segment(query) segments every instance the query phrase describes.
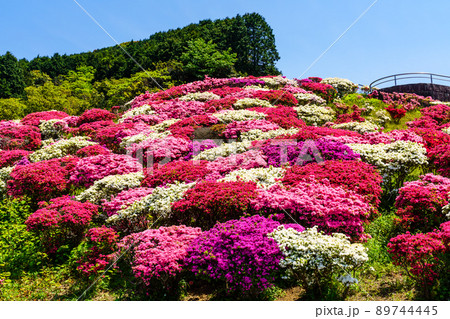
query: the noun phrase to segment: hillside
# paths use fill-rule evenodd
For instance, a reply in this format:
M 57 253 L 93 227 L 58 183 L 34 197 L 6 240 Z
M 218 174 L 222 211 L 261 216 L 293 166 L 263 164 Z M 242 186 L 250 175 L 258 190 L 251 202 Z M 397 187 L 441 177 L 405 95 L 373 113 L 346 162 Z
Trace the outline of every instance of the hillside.
M 335 78 L 288 79 L 280 76 L 210 78 L 171 87 L 167 90 L 137 95 L 131 102 L 109 111 L 97 108 L 88 109 L 75 116 L 59 111 L 32 112 L 18 121 L 0 121 L 0 300 L 446 300 L 450 297 L 448 289 L 450 161 L 450 107 L 444 103 L 412 94 L 358 91 L 358 86 L 348 80 Z

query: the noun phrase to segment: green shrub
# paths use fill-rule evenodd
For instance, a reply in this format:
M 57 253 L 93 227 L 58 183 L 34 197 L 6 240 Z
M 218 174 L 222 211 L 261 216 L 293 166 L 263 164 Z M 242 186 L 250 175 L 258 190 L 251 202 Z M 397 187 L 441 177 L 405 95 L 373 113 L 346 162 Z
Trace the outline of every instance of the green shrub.
M 22 102 L 22 100 L 15 98 L 10 98 L 6 99 L 0 99 L 0 120 L 10 120 L 21 119 L 25 114 L 26 105 Z
M 42 253 L 38 238 L 31 233 L 27 231 L 25 221 L 31 213 L 30 210 L 29 201 L 17 199 L 5 199 L 0 202 L 0 273 L 10 273 L 8 277 L 13 278 L 17 278 L 24 271 L 32 271 L 41 267 L 46 260 L 46 254 Z

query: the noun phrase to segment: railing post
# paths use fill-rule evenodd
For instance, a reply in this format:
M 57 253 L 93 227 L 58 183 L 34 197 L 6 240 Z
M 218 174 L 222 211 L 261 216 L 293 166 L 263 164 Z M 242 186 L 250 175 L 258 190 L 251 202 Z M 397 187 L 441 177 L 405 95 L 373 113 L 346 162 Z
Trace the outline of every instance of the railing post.
M 433 76 L 431 73 L 430 76 L 431 84 L 433 84 Z
M 396 87 L 397 85 L 397 79 L 395 74 L 394 76 L 394 83 Z

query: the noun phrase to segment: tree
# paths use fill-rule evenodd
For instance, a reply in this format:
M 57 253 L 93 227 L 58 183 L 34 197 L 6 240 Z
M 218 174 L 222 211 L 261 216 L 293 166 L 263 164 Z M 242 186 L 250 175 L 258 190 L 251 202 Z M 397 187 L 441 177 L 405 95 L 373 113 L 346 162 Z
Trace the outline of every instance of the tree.
M 188 81 L 203 79 L 206 74 L 212 77 L 229 77 L 234 71 L 234 64 L 236 61 L 236 53 L 232 53 L 230 49 L 223 51 L 217 50 L 217 45 L 212 43 L 212 41 L 206 42 L 201 38 L 189 41 L 185 52 L 181 55 L 180 60 L 183 65 L 183 77 Z
M 8 51 L 4 56 L 0 56 L 0 98 L 9 98 L 13 97 L 17 98 L 22 96 L 25 85 L 24 76 L 24 72 L 20 66 L 19 62 L 16 58 L 12 53 Z
M 234 28 L 238 30 L 241 38 L 235 46 L 235 51 L 238 55 L 239 59 L 236 64 L 237 68 L 251 75 L 257 76 L 266 75 L 273 75 L 281 73 L 275 68 L 275 62 L 280 59 L 275 43 L 275 39 L 271 28 L 262 16 L 256 13 L 252 13 L 250 14 L 246 14 L 240 18 L 239 14 L 235 19 Z M 242 22 L 245 26 L 246 30 L 245 34 L 243 33 Z

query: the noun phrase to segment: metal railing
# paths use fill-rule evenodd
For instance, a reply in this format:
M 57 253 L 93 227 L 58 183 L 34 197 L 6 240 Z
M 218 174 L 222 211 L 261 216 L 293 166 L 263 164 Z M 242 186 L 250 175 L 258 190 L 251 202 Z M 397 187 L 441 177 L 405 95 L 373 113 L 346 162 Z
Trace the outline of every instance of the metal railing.
M 437 84 L 434 82 L 450 82 L 450 76 L 447 76 L 438 74 L 423 72 L 416 72 L 414 73 L 404 73 L 392 75 L 380 78 L 370 83 L 369 87 L 372 92 L 372 87 L 377 87 L 382 84 L 392 82 L 394 82 L 394 86 L 397 86 L 399 81 L 409 79 L 427 79 L 432 84 Z M 419 82 L 422 83 L 424 82 Z

